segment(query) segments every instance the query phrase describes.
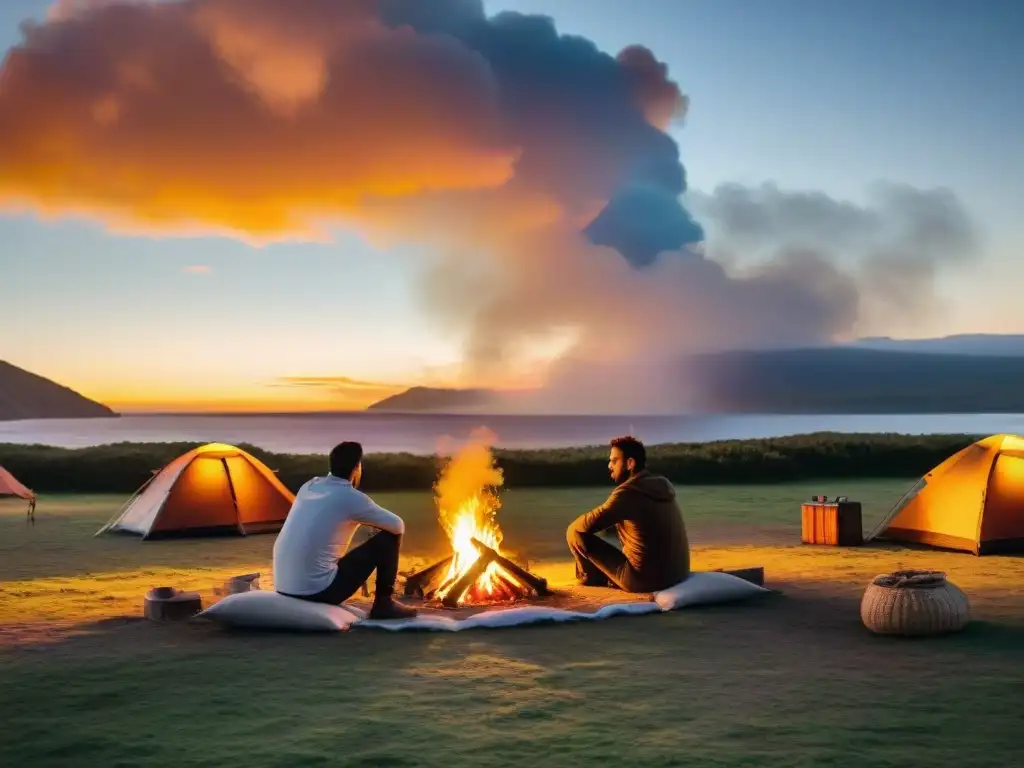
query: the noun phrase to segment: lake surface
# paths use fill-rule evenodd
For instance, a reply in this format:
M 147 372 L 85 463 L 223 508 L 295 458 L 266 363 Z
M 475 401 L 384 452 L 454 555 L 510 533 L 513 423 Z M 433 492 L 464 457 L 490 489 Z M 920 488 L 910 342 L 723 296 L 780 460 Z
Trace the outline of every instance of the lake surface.
M 33 420 L 0 422 L 0 442 L 42 444 L 65 447 L 81 447 L 120 442 L 162 442 L 187 441 L 249 443 L 274 452 L 325 453 L 341 440 L 358 440 L 368 452 L 407 452 L 430 455 L 451 440 L 463 442 L 475 428 L 485 427 L 495 434 L 498 448 L 543 448 L 606 444 L 611 437 L 632 433 L 649 445 L 661 443 L 772 437 L 821 431 L 854 432 L 894 432 L 908 434 L 951 433 L 973 434 L 1024 433 L 1024 414 L 767 415 L 751 414 L 664 416 L 507 416 L 365 413 L 262 415 L 131 415 L 108 419 Z

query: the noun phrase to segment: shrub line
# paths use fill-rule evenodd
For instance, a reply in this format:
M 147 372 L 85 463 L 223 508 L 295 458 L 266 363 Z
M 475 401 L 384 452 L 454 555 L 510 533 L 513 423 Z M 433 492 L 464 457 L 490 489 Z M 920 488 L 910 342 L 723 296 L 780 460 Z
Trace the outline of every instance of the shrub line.
M 983 437 L 960 434 L 909 435 L 880 433 L 833 433 L 823 432 L 775 438 L 649 445 L 649 468 L 682 485 L 762 484 L 822 479 L 862 478 L 907 478 L 920 476 L 953 453 Z M 203 443 L 121 443 L 74 449 L 40 445 L 0 444 L 0 464 L 38 493 L 132 493 L 171 460 Z M 505 488 L 602 486 L 608 483 L 606 446 L 533 450 L 495 450 L 495 457 L 505 476 Z M 363 488 L 368 491 L 429 489 L 432 485 L 445 458 L 404 453 L 372 453 L 365 456 Z M 246 443 L 238 445 L 276 471 L 283 484 L 295 491 L 312 476 L 326 473 L 326 455 L 274 453 Z

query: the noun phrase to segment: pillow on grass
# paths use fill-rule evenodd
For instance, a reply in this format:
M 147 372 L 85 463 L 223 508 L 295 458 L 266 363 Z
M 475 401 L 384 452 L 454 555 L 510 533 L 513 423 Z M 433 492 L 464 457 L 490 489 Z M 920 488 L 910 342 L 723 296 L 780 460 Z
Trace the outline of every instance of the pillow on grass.
M 198 614 L 199 617 L 233 627 L 303 631 L 344 631 L 349 629 L 359 618 L 344 607 L 317 603 L 282 595 L 272 590 L 257 590 L 229 595 Z
M 693 572 L 687 579 L 667 589 L 654 594 L 654 600 L 665 612 L 687 606 L 723 603 L 772 592 L 767 589 L 730 574 L 722 572 Z

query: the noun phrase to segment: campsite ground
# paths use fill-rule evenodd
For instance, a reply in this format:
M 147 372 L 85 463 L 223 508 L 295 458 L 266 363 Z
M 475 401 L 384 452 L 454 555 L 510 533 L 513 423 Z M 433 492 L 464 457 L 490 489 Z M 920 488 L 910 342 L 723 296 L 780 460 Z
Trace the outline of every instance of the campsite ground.
M 232 574 L 261 570 L 267 587 L 272 537 L 150 543 L 91 535 L 123 501 L 114 497 L 43 497 L 34 527 L 25 523 L 23 506 L 0 502 L 0 764 L 9 765 L 335 765 L 438 766 L 571 765 L 1013 765 L 1018 753 L 1024 673 L 1024 557 L 986 557 L 899 548 L 830 549 L 799 546 L 799 501 L 817 492 L 844 493 L 863 502 L 868 530 L 909 485 L 909 481 L 845 481 L 837 483 L 681 489 L 697 569 L 765 565 L 768 584 L 782 593 L 749 603 L 601 622 L 447 634 L 356 632 L 339 636 L 233 633 L 202 625 L 160 626 L 139 619 L 143 592 L 160 583 L 201 590 L 208 604 L 213 586 Z M 970 595 L 976 622 L 962 634 L 913 642 L 872 637 L 859 623 L 858 600 L 872 575 L 901 567 L 941 568 Z M 569 579 L 562 533 L 570 518 L 602 499 L 608 489 L 507 491 L 500 517 L 508 548 L 529 556 L 532 567 L 555 582 Z M 424 563 L 445 548 L 428 494 L 381 494 L 378 499 L 407 518 L 409 566 Z

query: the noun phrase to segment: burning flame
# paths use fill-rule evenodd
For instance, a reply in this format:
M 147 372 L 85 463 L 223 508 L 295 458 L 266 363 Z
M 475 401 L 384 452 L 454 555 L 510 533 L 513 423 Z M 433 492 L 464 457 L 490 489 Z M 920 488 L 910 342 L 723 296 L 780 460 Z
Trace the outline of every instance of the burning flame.
M 489 433 L 475 432 L 470 443 L 454 455 L 443 469 L 434 487 L 440 522 L 451 543 L 453 556 L 437 596 L 443 599 L 459 579 L 469 571 L 480 557 L 480 553 L 472 542 L 474 538 L 499 553 L 503 535 L 496 519 L 496 514 L 501 505 L 496 489 L 503 484 L 503 473 L 496 465 L 488 438 Z M 459 599 L 459 604 L 508 598 L 508 591 L 502 581 L 506 580 L 516 587 L 522 587 L 512 575 L 504 572 L 497 563 L 492 562 Z

